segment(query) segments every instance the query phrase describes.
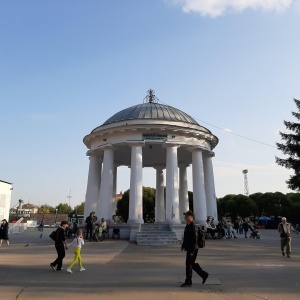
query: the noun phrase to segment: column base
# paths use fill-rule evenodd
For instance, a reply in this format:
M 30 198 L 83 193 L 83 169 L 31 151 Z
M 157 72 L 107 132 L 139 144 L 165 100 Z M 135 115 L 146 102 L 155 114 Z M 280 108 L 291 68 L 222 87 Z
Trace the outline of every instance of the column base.
M 128 219 L 127 222 L 127 224 L 143 224 L 144 222 L 144 220 L 142 219 Z

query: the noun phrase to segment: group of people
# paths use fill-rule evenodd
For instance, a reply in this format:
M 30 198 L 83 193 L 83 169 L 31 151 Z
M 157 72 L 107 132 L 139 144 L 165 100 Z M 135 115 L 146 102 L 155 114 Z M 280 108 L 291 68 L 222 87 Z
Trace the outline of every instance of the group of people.
M 108 233 L 108 227 L 107 223 L 103 217 L 99 223 L 97 220 L 97 218 L 94 212 L 91 212 L 89 216 L 87 217 L 85 221 L 86 225 L 85 224 L 86 234 L 86 241 L 93 241 L 93 240 L 97 241 L 102 240 L 103 236 Z
M 204 231 L 214 239 L 220 238 L 227 239 L 233 238 L 236 239 L 238 234 L 244 234 L 244 238 L 248 238 L 248 234 L 249 230 L 253 233 L 253 236 L 255 236 L 256 231 L 253 225 L 252 225 L 245 219 L 236 220 L 233 225 L 230 219 L 223 219 L 218 221 L 217 225 L 214 224 L 214 219 L 212 218 L 208 218 L 206 222 L 204 227 Z

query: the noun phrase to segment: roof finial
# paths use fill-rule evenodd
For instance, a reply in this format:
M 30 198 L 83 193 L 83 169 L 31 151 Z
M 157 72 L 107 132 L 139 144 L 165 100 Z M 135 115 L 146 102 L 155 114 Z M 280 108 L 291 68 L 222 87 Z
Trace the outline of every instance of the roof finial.
M 147 101 L 150 103 L 155 103 L 156 101 L 155 91 L 151 89 L 150 89 L 146 92 L 148 93 L 146 97 Z

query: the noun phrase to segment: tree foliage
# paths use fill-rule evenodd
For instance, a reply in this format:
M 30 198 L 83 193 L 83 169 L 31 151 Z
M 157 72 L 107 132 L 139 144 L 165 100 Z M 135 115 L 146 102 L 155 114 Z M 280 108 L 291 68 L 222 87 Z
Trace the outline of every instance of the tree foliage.
M 84 214 L 85 202 L 82 202 L 82 203 L 74 207 L 74 211 L 78 214 Z
M 300 191 L 300 122 L 299 124 L 300 118 L 300 100 L 293 99 L 297 107 L 298 112 L 292 112 L 292 115 L 296 118 L 297 122 L 284 121 L 284 125 L 291 132 L 287 133 L 280 132 L 281 139 L 285 142 L 283 143 L 276 143 L 277 147 L 284 155 L 289 156 L 286 158 L 280 158 L 276 157 L 276 161 L 279 165 L 284 167 L 288 169 L 293 169 L 294 173 L 287 181 L 288 187 L 293 190 Z
M 284 216 L 287 217 L 290 222 L 300 223 L 300 193 L 289 193 L 285 195 L 279 192 L 273 193 L 258 193 L 252 194 L 248 197 L 241 195 L 226 195 L 225 197 L 217 199 L 219 217 L 230 217 L 234 220 L 239 217 L 243 218 L 248 217 L 258 217 L 262 216 L 275 217 L 275 218 Z
M 54 213 L 55 213 L 55 208 L 47 204 L 43 204 L 45 205 L 41 205 L 39 209 L 39 213 L 47 214 Z
M 55 208 L 59 211 L 56 212 L 61 213 L 65 213 L 63 214 L 69 213 L 73 211 L 71 207 L 72 206 L 70 206 L 66 203 L 61 203 Z

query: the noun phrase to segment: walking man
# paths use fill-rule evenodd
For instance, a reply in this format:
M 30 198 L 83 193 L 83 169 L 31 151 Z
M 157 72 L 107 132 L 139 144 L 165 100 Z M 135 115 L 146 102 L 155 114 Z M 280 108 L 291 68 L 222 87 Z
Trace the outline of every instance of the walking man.
M 205 283 L 209 275 L 208 273 L 204 271 L 196 261 L 197 256 L 198 252 L 198 229 L 194 222 L 194 214 L 191 210 L 184 213 L 187 224 L 184 231 L 184 238 L 183 243 L 181 249 L 182 251 L 186 251 L 186 277 L 185 282 L 180 287 L 192 287 L 192 271 L 194 270 L 202 279 L 202 284 Z
M 278 230 L 280 234 L 281 242 L 281 248 L 282 254 L 283 256 L 287 255 L 288 258 L 290 258 L 291 250 L 291 226 L 287 221 L 285 217 L 282 217 L 281 222 L 278 227 Z M 286 252 L 285 250 L 286 248 Z
M 65 239 L 65 230 L 68 225 L 68 222 L 66 221 L 62 221 L 59 228 L 57 230 L 56 238 L 55 242 L 55 246 L 57 253 L 58 257 L 57 258 L 54 262 L 50 264 L 50 267 L 55 271 L 61 271 L 62 267 L 63 258 L 65 257 L 65 250 L 69 249 L 68 248 Z

